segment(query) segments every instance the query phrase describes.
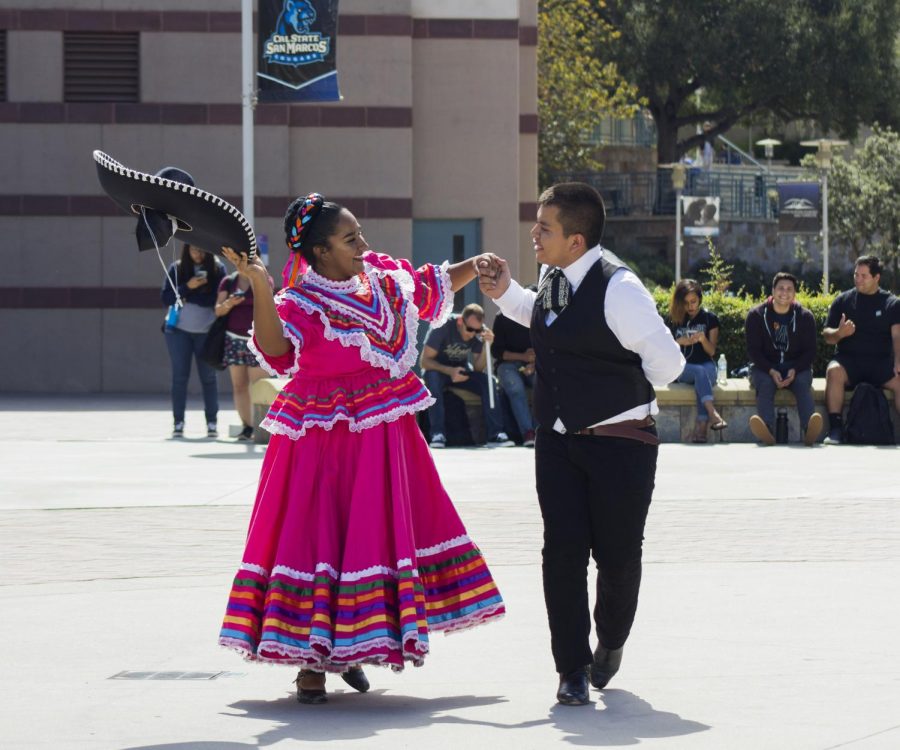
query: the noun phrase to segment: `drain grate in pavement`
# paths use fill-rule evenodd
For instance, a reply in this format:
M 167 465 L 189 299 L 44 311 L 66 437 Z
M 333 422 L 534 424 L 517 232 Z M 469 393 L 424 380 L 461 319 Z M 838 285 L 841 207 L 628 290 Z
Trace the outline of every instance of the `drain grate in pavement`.
M 227 671 L 211 672 L 204 672 L 192 671 L 188 672 L 180 671 L 122 671 L 108 678 L 114 680 L 213 680 L 221 677 L 236 676 L 239 674 Z

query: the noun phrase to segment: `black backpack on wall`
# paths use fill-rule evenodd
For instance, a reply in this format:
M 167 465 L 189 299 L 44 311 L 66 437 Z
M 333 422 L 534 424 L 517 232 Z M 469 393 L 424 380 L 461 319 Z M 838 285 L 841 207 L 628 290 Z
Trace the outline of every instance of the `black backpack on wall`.
M 856 385 L 849 407 L 846 420 L 846 441 L 851 444 L 874 445 L 894 445 L 895 441 L 889 405 L 881 389 L 866 383 Z

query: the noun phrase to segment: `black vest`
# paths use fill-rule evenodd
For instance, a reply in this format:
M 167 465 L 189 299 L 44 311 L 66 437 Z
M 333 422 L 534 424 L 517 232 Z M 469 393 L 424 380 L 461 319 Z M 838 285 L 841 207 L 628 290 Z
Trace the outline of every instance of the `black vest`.
M 590 268 L 567 306 L 550 326 L 545 324 L 546 311 L 536 304 L 533 311 L 531 326 L 532 343 L 536 354 L 536 377 L 534 389 L 534 409 L 537 423 L 551 430 L 558 417 L 568 431 L 583 429 L 637 406 L 651 402 L 655 397 L 655 392 L 643 373 L 640 356 L 624 348 L 606 323 L 604 308 L 609 280 L 616 271 L 627 266 L 613 254 L 604 249 L 601 259 Z

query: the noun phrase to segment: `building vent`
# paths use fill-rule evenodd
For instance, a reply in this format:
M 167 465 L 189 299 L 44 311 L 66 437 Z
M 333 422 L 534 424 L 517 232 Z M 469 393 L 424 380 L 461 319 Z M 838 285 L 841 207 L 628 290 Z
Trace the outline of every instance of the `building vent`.
M 7 77 L 7 30 L 0 30 L 0 102 L 7 101 L 7 87 L 6 83 Z
M 139 102 L 139 33 L 78 32 L 64 32 L 64 102 Z

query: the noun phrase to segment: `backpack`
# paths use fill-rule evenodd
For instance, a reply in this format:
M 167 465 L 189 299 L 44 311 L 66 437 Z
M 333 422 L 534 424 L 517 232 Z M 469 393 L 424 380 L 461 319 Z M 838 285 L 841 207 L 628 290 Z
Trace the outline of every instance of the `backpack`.
M 888 402 L 881 389 L 863 382 L 855 388 L 848 411 L 846 421 L 846 441 L 851 444 L 878 445 L 895 445 L 895 440 Z

